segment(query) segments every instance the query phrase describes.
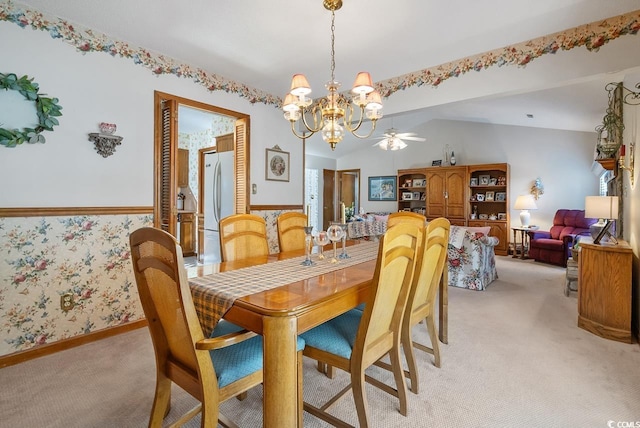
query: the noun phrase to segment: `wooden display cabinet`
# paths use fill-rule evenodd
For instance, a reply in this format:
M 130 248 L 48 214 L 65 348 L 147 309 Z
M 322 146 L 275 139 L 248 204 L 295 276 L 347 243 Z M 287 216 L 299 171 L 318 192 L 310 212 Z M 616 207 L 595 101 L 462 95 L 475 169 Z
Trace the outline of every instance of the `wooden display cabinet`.
M 427 168 L 425 172 L 427 184 L 426 193 L 426 216 L 429 221 L 439 217 L 445 217 L 453 224 L 465 226 L 465 209 L 466 199 L 465 194 L 466 186 L 466 173 L 467 167 L 462 167 L 445 167 Z
M 509 247 L 509 226 L 510 222 L 509 205 L 509 194 L 508 185 L 510 180 L 509 165 L 505 163 L 473 165 L 468 166 L 468 191 L 469 199 L 467 211 L 469 218 L 469 226 L 491 226 L 490 236 L 497 236 L 500 242 L 495 248 L 495 254 L 500 255 L 507 255 Z
M 426 214 L 425 206 L 426 202 L 426 181 L 424 169 L 409 169 L 405 170 L 398 170 L 397 184 L 398 188 L 398 211 L 410 211 L 424 215 Z

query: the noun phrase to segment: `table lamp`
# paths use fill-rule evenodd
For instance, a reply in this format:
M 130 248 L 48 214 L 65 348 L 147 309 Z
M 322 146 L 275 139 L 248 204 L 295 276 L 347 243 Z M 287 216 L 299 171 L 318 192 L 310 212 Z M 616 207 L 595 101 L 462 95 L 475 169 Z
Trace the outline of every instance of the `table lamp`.
M 538 209 L 534 199 L 533 195 L 527 194 L 529 195 L 522 195 L 518 196 L 514 205 L 514 209 L 521 210 L 520 215 L 521 227 L 528 227 L 530 220 L 530 214 L 528 210 L 533 210 Z
M 599 218 L 598 222 L 590 227 L 591 234 L 594 239 L 594 244 L 599 244 L 604 236 L 608 235 L 613 243 L 617 244 L 617 240 L 608 231 L 614 220 L 618 219 L 619 198 L 616 196 L 587 196 L 585 199 L 585 217 L 590 218 Z

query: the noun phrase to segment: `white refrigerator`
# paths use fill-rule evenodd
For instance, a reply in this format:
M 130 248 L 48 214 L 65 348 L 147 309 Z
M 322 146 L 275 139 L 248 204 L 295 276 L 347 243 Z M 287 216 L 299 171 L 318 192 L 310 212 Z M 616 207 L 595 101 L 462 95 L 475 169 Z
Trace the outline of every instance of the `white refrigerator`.
M 221 261 L 220 236 L 219 221 L 223 218 L 234 213 L 234 183 L 235 179 L 234 168 L 234 151 L 227 151 L 218 153 L 214 152 L 205 154 L 204 193 L 204 263 L 216 263 Z

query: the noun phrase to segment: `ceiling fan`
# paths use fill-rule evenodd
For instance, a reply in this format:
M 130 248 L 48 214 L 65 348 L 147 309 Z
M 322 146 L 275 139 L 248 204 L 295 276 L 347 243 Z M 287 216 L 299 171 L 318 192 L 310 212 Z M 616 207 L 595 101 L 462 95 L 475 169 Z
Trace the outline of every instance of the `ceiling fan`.
M 415 133 L 399 133 L 397 129 L 391 128 L 384 132 L 382 136 L 375 138 L 381 139 L 380 141 L 375 143 L 374 146 L 378 146 L 381 150 L 399 150 L 408 146 L 403 140 L 416 141 L 426 141 L 426 139 L 422 137 L 417 137 Z

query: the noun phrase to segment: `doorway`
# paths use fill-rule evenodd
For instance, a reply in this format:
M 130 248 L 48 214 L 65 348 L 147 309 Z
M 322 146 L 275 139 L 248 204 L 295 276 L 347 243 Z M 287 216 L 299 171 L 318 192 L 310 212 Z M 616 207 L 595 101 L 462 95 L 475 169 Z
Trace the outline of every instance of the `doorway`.
M 157 91 L 154 94 L 155 122 L 155 155 L 154 226 L 163 229 L 177 238 L 181 238 L 181 233 L 194 236 L 193 243 L 198 242 L 196 253 L 201 254 L 204 240 L 204 209 L 202 201 L 198 161 L 199 148 L 189 147 L 189 154 L 179 150 L 180 109 L 187 108 L 215 116 L 233 118 L 233 123 L 230 135 L 233 141 L 234 166 L 233 212 L 244 213 L 248 211 L 249 196 L 247 183 L 250 182 L 248 163 L 250 142 L 249 137 L 250 116 L 242 113 Z M 192 203 L 186 203 L 187 192 L 184 181 L 193 195 Z M 187 162 L 188 173 L 180 173 L 179 163 Z M 195 221 L 191 225 L 191 229 L 185 229 L 191 211 Z M 211 139 L 207 144 L 211 145 Z

